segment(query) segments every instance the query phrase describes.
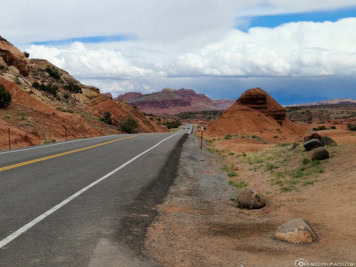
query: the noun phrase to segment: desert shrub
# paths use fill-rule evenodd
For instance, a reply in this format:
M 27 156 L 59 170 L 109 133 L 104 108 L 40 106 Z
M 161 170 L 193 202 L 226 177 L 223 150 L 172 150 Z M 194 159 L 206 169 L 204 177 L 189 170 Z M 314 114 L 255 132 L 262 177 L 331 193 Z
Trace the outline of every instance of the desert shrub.
M 310 163 L 310 159 L 306 158 L 304 158 L 302 162 L 304 166 L 305 165 L 306 165 Z
M 327 130 L 327 129 L 323 124 L 322 126 L 314 128 L 312 129 L 315 131 L 320 131 Z
M 336 126 L 331 126 L 330 129 L 336 129 Z
M 66 100 L 67 99 L 71 96 L 67 93 L 64 93 L 63 96 Z
M 122 132 L 131 133 L 135 133 L 137 131 L 138 125 L 138 121 L 130 117 L 128 117 L 126 118 L 120 122 L 120 128 Z
M 82 93 L 82 91 L 81 87 L 76 84 L 72 83 L 67 84 L 65 87 L 64 85 L 64 89 L 65 89 L 73 93 Z
M 110 112 L 106 112 L 105 111 L 104 116 L 101 120 L 102 121 L 109 125 L 112 125 L 113 124 L 111 116 L 111 113 Z
M 26 58 L 29 58 L 30 56 L 30 54 L 28 52 L 24 51 L 23 53 Z
M 226 140 L 232 139 L 232 135 L 230 134 L 227 135 L 223 138 Z
M 179 128 L 177 127 L 181 126 L 181 121 L 177 120 L 172 120 L 174 121 L 168 121 L 163 123 L 168 129 L 175 128 Z
M 351 131 L 356 131 L 356 123 L 351 124 L 353 123 L 351 123 L 347 125 L 348 130 Z
M 61 79 L 61 75 L 58 70 L 53 67 L 48 66 L 45 70 L 50 76 L 51 77 L 56 80 L 60 80 Z
M 9 93 L 1 83 L 0 86 L 0 108 L 6 108 L 10 105 L 12 100 L 12 96 L 10 92 Z
M 32 85 L 32 87 L 37 89 L 51 94 L 55 96 L 57 96 L 58 87 L 55 85 L 49 85 L 41 84 L 36 81 Z

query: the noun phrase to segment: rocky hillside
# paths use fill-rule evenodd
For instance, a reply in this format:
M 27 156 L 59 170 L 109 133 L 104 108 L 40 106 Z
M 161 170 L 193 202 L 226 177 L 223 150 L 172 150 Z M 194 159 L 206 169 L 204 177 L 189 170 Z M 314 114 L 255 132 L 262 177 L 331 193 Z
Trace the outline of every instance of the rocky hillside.
M 168 131 L 165 127 L 158 125 L 155 121 L 151 120 L 136 108 L 122 101 L 114 101 L 107 95 L 101 94 L 99 89 L 81 84 L 68 73 L 45 60 L 35 59 L 28 59 L 27 56 L 0 36 L 0 83 L 12 96 L 12 101 L 8 108 L 0 108 L 0 149 L 8 148 L 8 132 L 10 128 L 12 147 L 18 147 L 37 144 L 50 141 L 64 140 L 66 132 L 69 139 L 105 135 L 120 132 L 120 122 L 129 117 L 135 119 L 138 123 L 137 132 L 157 132 Z
M 292 107 L 309 106 L 315 106 L 332 105 L 347 105 L 356 104 L 356 100 L 355 99 L 345 98 L 335 98 L 337 99 L 326 100 L 315 102 L 304 104 L 299 104 L 291 105 L 288 107 Z
M 265 91 L 259 88 L 250 89 L 243 93 L 233 106 L 226 110 L 219 119 L 214 122 L 207 128 L 206 135 L 212 137 L 224 137 L 227 135 L 247 135 L 262 136 L 267 139 L 287 139 L 288 136 L 301 136 L 305 133 L 305 128 L 296 125 L 287 119 L 286 118 L 286 109 L 279 104 Z
M 229 99 L 217 100 L 213 100 L 203 94 L 197 94 L 194 90 L 188 89 L 180 89 L 178 90 L 167 88 L 159 92 L 150 94 L 133 93 L 129 93 L 121 95 L 116 98 L 118 100 L 123 100 L 137 107 L 144 112 L 150 114 L 178 114 L 184 112 L 215 110 L 224 110 L 231 106 L 234 102 L 233 100 Z

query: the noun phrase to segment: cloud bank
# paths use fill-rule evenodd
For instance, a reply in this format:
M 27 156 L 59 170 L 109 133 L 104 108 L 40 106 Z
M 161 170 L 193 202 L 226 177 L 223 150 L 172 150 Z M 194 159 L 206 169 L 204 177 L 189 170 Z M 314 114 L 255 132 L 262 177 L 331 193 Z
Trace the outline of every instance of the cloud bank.
M 252 28 L 247 32 L 236 30 L 230 30 L 226 37 L 221 40 L 188 52 L 175 49 L 163 45 L 152 48 L 152 44 L 147 42 L 128 42 L 111 44 L 112 47 L 102 48 L 93 47 L 79 43 L 74 43 L 67 47 L 53 47 L 32 45 L 28 50 L 32 57 L 45 58 L 83 80 L 94 80 L 94 84 L 100 85 L 100 80 L 111 80 L 119 88 L 115 88 L 107 81 L 101 83 L 107 91 L 130 91 L 135 89 L 132 84 L 150 91 L 150 86 L 141 85 L 142 80 L 151 78 L 184 77 L 302 77 L 329 76 L 351 76 L 356 75 L 356 36 L 353 31 L 356 27 L 356 18 L 348 18 L 333 22 L 326 22 L 322 23 L 306 22 L 288 23 L 275 28 Z

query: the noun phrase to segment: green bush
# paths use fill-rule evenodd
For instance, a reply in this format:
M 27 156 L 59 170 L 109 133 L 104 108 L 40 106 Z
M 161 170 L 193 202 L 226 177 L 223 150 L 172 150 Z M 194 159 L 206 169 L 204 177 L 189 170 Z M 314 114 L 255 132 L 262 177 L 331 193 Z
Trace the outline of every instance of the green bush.
M 175 120 L 171 121 L 165 122 L 163 123 L 168 129 L 175 128 L 179 128 L 177 127 L 181 126 L 181 122 L 178 120 Z
M 348 124 L 347 127 L 349 131 L 356 131 L 356 123 L 352 123 L 354 124 Z
M 316 127 L 318 128 L 313 128 L 314 131 L 320 131 L 327 130 L 326 126 L 322 125 L 324 126 Z
M 61 75 L 58 70 L 53 67 L 48 66 L 45 70 L 50 76 L 51 77 L 56 80 L 60 80 L 61 79 Z
M 57 96 L 58 87 L 55 85 L 51 85 L 39 84 L 38 82 L 34 82 L 31 86 L 39 90 L 46 92 L 55 96 Z
M 110 125 L 111 125 L 113 124 L 111 116 L 111 113 L 110 112 L 106 112 L 105 111 L 104 116 L 101 120 L 106 123 Z
M 128 117 L 126 118 L 120 122 L 120 128 L 122 132 L 131 133 L 135 133 L 137 131 L 138 125 L 138 121 L 130 117 Z
M 227 135 L 223 138 L 226 140 L 232 139 L 232 135 L 230 134 Z
M 64 86 L 64 90 L 65 89 L 73 93 L 82 93 L 82 88 L 76 84 L 72 83 L 67 84 L 69 85 Z
M 30 54 L 28 52 L 24 51 L 23 53 L 26 58 L 29 58 L 30 56 Z
M 10 92 L 9 93 L 1 83 L 0 86 L 0 108 L 6 108 L 10 105 L 12 100 L 12 96 Z

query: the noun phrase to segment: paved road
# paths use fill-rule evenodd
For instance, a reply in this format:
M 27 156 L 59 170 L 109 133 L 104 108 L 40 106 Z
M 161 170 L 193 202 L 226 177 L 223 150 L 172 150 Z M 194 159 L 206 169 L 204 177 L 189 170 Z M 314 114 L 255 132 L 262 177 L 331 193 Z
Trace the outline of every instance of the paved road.
M 0 152 L 0 266 L 10 267 L 15 266 L 116 266 L 143 265 L 121 242 L 127 239 L 122 223 L 129 216 L 130 210 L 144 190 L 148 190 L 153 182 L 158 183 L 168 157 L 172 155 L 184 133 L 190 132 L 191 124 L 175 134 L 156 134 L 118 135 L 80 140 L 13 151 Z

